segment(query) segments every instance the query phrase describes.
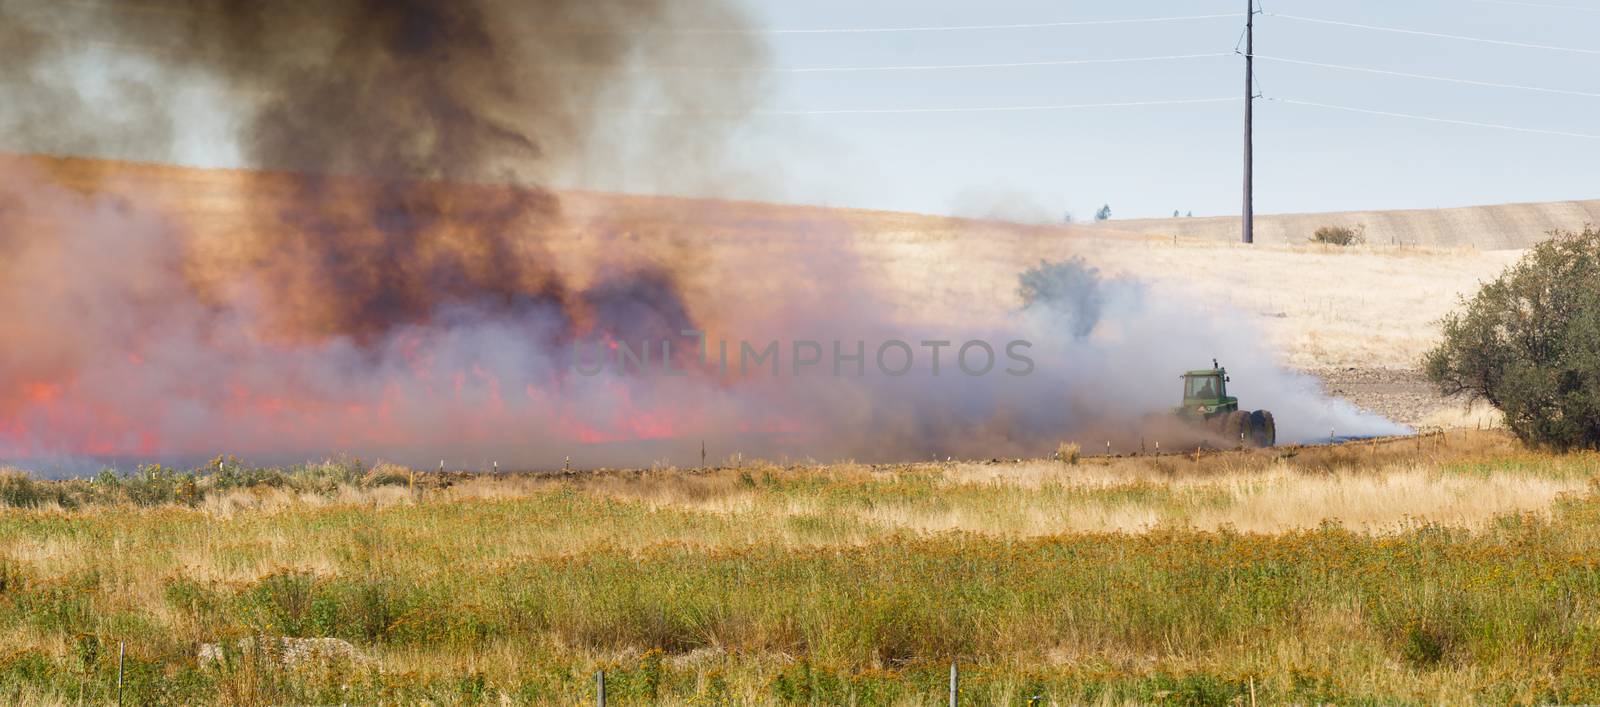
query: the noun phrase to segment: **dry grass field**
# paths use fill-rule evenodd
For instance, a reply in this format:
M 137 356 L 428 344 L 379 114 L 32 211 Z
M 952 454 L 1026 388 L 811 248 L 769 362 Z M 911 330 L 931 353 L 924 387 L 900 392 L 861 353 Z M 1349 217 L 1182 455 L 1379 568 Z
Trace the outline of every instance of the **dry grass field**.
M 1520 251 L 1401 248 L 1376 246 L 1254 245 L 1169 237 L 1114 235 L 1076 229 L 1029 229 L 1001 224 L 962 223 L 933 228 L 866 235 L 860 247 L 903 292 L 931 296 L 914 298 L 928 306 L 963 312 L 993 302 L 1015 302 L 1015 273 L 1041 260 L 1080 255 L 1109 274 L 1135 277 L 1158 289 L 1179 293 L 1209 309 L 1234 309 L 1254 321 L 1290 366 L 1308 370 L 1344 366 L 1410 368 L 1437 337 L 1436 322 L 1483 282 L 1493 278 L 1520 255 Z
M 711 469 L 498 477 L 422 474 L 347 460 L 283 470 L 252 470 L 223 459 L 198 477 L 151 469 L 132 477 L 54 483 L 0 475 L 0 607 L 0 685 L 8 704 L 106 703 L 113 700 L 117 642 L 127 642 L 126 696 L 130 704 L 487 703 L 578 704 L 594 700 L 593 672 L 605 670 L 612 704 L 929 704 L 940 701 L 949 660 L 962 663 L 966 704 L 1192 704 L 1357 703 L 1580 702 L 1600 700 L 1600 642 L 1586 627 L 1600 619 L 1599 457 L 1530 454 L 1496 433 L 1463 433 L 1343 446 L 1182 456 L 876 466 L 777 466 L 756 462 Z M 337 639 L 325 653 L 273 649 L 280 637 Z
M 1329 391 L 1412 424 L 1467 427 L 1439 434 L 1329 446 L 1195 454 L 1012 460 L 879 465 L 783 465 L 732 457 L 716 467 L 499 476 L 428 473 L 352 459 L 261 469 L 225 457 L 192 472 L 155 467 L 68 481 L 41 482 L 21 471 L 0 471 L 0 703 L 34 705 L 114 703 L 118 643 L 126 644 L 125 704 L 592 704 L 595 671 L 605 670 L 611 704 L 930 704 L 942 702 L 949 662 L 961 663 L 964 705 L 1600 702 L 1600 456 L 1531 452 L 1432 394 L 1411 369 L 1437 336 L 1438 317 L 1517 258 L 1526 237 L 1453 246 L 1258 244 L 1103 227 L 1047 227 L 891 213 L 685 199 L 566 193 L 548 256 L 579 285 L 605 252 L 671 264 L 689 306 L 715 320 L 718 311 L 853 282 L 914 320 L 980 325 L 1020 305 L 1016 275 L 1041 261 L 1080 257 L 1100 270 L 1224 316 L 1285 367 L 1318 373 Z M 249 236 L 249 209 L 271 209 L 284 176 L 30 157 L 65 188 L 173 213 L 207 247 Z M 223 247 L 197 271 L 215 277 L 238 255 Z
M 1369 388 L 1357 402 L 1412 425 L 1477 427 L 1495 416 L 1438 398 L 1409 374 L 1439 337 L 1438 320 L 1520 257 L 1522 250 L 1492 250 L 1470 245 L 1427 247 L 1368 244 L 1344 247 L 1298 243 L 1262 243 L 1251 246 L 1208 238 L 1143 234 L 1095 226 L 1037 226 L 892 213 L 632 197 L 567 195 L 566 206 L 580 227 L 575 236 L 630 228 L 616 224 L 690 224 L 697 241 L 714 254 L 699 272 L 707 289 L 725 292 L 740 286 L 742 271 L 755 261 L 778 273 L 790 266 L 773 259 L 804 259 L 820 248 L 848 254 L 855 277 L 881 284 L 882 295 L 913 317 L 942 322 L 984 322 L 1019 304 L 1016 274 L 1042 261 L 1081 257 L 1109 277 L 1135 278 L 1156 292 L 1194 303 L 1202 311 L 1231 316 L 1253 328 L 1240 336 L 1259 336 L 1283 366 L 1316 374 L 1326 380 L 1344 377 L 1346 369 L 1360 369 L 1365 377 L 1400 377 L 1398 384 Z
M 1081 256 L 1108 274 L 1135 277 L 1158 289 L 1176 291 L 1208 307 L 1234 309 L 1255 320 L 1288 365 L 1307 370 L 1331 367 L 1411 368 L 1437 335 L 1435 322 L 1465 295 L 1509 265 L 1537 235 L 1556 228 L 1580 229 L 1592 213 L 1592 202 L 1447 210 L 1453 217 L 1423 223 L 1411 212 L 1387 212 L 1395 222 L 1445 235 L 1460 222 L 1460 239 L 1428 238 L 1424 244 L 1390 245 L 1375 237 L 1369 245 L 1346 247 L 1309 245 L 1300 237 L 1246 247 L 1210 231 L 1187 236 L 1180 227 L 1194 219 L 1110 223 L 1096 226 L 1038 226 L 901 213 L 726 201 L 563 192 L 560 230 L 548 243 L 551 258 L 581 286 L 598 253 L 636 252 L 634 258 L 669 262 L 688 287 L 692 306 L 714 312 L 722 301 L 773 298 L 773 287 L 795 291 L 824 284 L 803 279 L 823 273 L 869 283 L 877 293 L 911 314 L 941 321 L 983 320 L 1017 304 L 1016 274 L 1042 260 Z M 25 162 L 67 189 L 140 203 L 181 219 L 202 244 L 235 242 L 294 185 L 287 175 L 71 159 L 0 157 L 0 175 Z M 1492 233 L 1518 233 L 1511 241 L 1497 240 Z M 1321 215 L 1303 217 L 1321 225 Z
M 1551 230 L 1581 230 L 1585 224 L 1600 223 L 1600 200 L 1586 200 L 1430 209 L 1257 215 L 1256 238 L 1258 243 L 1293 244 L 1306 243 L 1318 228 L 1326 226 L 1362 227 L 1370 244 L 1436 247 L 1470 247 L 1488 250 L 1525 248 L 1544 238 Z M 1238 217 L 1115 220 L 1099 225 L 1107 229 L 1149 234 L 1174 235 L 1220 241 L 1237 240 L 1240 230 Z

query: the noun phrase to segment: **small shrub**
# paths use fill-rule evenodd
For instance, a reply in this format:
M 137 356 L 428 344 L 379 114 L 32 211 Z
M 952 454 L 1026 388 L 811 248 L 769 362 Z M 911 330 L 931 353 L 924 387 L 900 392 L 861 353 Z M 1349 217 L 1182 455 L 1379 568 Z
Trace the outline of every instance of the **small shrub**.
M 342 486 L 358 486 L 371 468 L 360 459 L 342 455 L 319 463 L 293 466 L 287 473 L 288 486 L 294 490 L 328 495 L 335 492 Z
M 210 618 L 219 613 L 224 608 L 222 598 L 211 588 L 201 584 L 197 581 L 180 576 L 173 576 L 166 579 L 163 586 L 163 596 L 169 606 L 189 616 Z
M 385 462 L 381 462 L 368 471 L 361 480 L 361 486 L 369 488 L 383 486 L 406 486 L 411 483 L 412 473 L 410 469 L 397 465 Z
M 140 506 L 153 506 L 171 503 L 193 505 L 199 501 L 200 493 L 193 472 L 183 472 L 158 464 L 140 465 L 136 472 L 120 480 L 120 485 L 129 500 Z
M 1366 242 L 1364 225 L 1351 226 L 1335 225 L 1319 227 L 1310 238 L 1310 242 L 1327 245 L 1343 246 L 1358 245 Z
M 1503 413 L 1506 426 L 1525 443 L 1560 449 L 1600 448 L 1600 230 L 1590 227 L 1579 233 L 1557 233 L 1527 252 L 1520 261 L 1443 320 L 1443 341 L 1423 358 L 1425 372 L 1444 394 L 1486 400 Z
M 27 585 L 27 578 L 19 564 L 8 559 L 0 559 L 0 596 L 5 596 L 9 593 L 15 594 L 24 591 Z
M 39 506 L 45 498 L 45 492 L 41 488 L 41 484 L 25 474 L 14 470 L 0 470 L 0 505 L 19 508 L 30 508 Z
M 1418 623 L 1414 623 L 1406 628 L 1400 648 L 1401 655 L 1408 663 L 1420 668 L 1432 667 L 1440 663 L 1446 655 L 1450 642 L 1449 637 L 1435 628 Z
M 250 467 L 233 455 L 224 455 L 215 458 L 196 471 L 197 475 L 203 476 L 209 483 L 209 487 L 214 490 L 222 490 L 263 486 L 278 488 L 282 487 L 288 483 L 282 470 L 276 469 Z
M 81 505 L 80 500 L 73 492 L 73 488 L 81 488 L 81 484 L 76 485 L 68 483 L 44 481 L 36 479 L 25 472 L 9 469 L 0 469 L 0 507 L 35 508 L 51 504 L 67 509 L 75 509 Z
M 284 570 L 267 576 L 241 594 L 239 598 L 241 612 L 251 631 L 265 635 L 309 636 L 320 635 L 316 603 L 318 583 L 316 576 L 308 572 Z
M 1076 465 L 1079 460 L 1081 452 L 1080 444 L 1065 442 L 1060 444 L 1056 453 L 1056 460 L 1067 464 Z
M 339 609 L 337 614 L 340 631 L 353 639 L 370 642 L 387 639 L 391 631 L 416 605 L 410 589 L 396 580 L 380 575 L 364 577 L 344 578 L 333 587 Z

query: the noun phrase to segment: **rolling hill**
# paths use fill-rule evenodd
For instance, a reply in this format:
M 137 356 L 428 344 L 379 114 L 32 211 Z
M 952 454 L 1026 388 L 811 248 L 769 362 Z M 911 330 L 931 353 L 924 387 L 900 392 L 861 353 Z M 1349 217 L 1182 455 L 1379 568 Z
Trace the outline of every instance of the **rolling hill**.
M 1330 225 L 1365 226 L 1368 242 L 1377 245 L 1468 247 L 1491 250 L 1524 248 L 1540 240 L 1553 230 L 1578 230 L 1586 224 L 1600 224 L 1600 200 L 1587 200 L 1493 205 L 1436 209 L 1256 215 L 1256 242 L 1272 244 L 1304 243 L 1317 228 Z M 1241 219 L 1230 217 L 1112 220 L 1095 227 L 1136 233 L 1188 237 L 1212 240 L 1238 240 Z

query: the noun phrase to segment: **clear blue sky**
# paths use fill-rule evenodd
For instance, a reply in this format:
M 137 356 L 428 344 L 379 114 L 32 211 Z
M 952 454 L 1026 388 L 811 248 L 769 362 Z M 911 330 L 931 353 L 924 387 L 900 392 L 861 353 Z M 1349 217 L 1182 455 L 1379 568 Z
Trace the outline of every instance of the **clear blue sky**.
M 1240 199 L 1242 102 L 1015 113 L 759 116 L 736 143 L 734 162 L 755 171 L 781 163 L 785 176 L 751 188 L 754 196 L 839 205 L 931 212 L 970 211 L 1005 202 L 1000 210 L 1048 217 L 1069 210 L 1082 219 L 1107 202 L 1117 217 L 1168 216 L 1176 209 L 1207 215 L 1237 214 Z M 1259 212 L 1408 208 L 1600 197 L 1600 140 L 1413 121 L 1262 101 L 1257 106 L 1257 208 Z M 1232 52 L 1243 28 L 1244 1 L 1148 0 L 1115 3 L 941 0 L 741 0 L 764 29 L 787 29 L 1029 23 L 1231 13 L 1236 17 L 1171 23 L 938 32 L 772 35 L 769 40 L 775 67 L 805 67 L 1016 62 Z M 1145 63 L 876 73 L 776 74 L 766 110 L 938 107 L 1108 102 L 1233 97 L 1243 94 L 1242 58 L 1224 57 Z M 1414 73 L 1600 93 L 1600 54 L 1513 47 L 1291 21 L 1269 15 L 1258 18 L 1257 54 Z M 1267 96 L 1538 129 L 1600 135 L 1600 98 L 1452 84 L 1264 61 L 1258 62 L 1258 79 Z M 1600 51 L 1600 1 L 1370 0 L 1264 0 L 1267 12 Z

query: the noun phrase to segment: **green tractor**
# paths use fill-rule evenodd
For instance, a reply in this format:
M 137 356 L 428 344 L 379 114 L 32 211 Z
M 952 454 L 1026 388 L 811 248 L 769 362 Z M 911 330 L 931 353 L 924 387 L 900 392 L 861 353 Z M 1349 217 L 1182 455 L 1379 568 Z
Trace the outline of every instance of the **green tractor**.
M 1262 448 L 1274 446 L 1276 439 L 1275 421 L 1271 412 L 1262 410 L 1246 411 L 1239 409 L 1238 399 L 1227 395 L 1226 386 L 1230 379 L 1225 368 L 1220 367 L 1214 358 L 1213 368 L 1189 371 L 1181 376 L 1184 381 L 1183 404 L 1173 411 L 1175 415 L 1196 427 L 1218 436 L 1226 443 L 1237 443 L 1243 446 Z

